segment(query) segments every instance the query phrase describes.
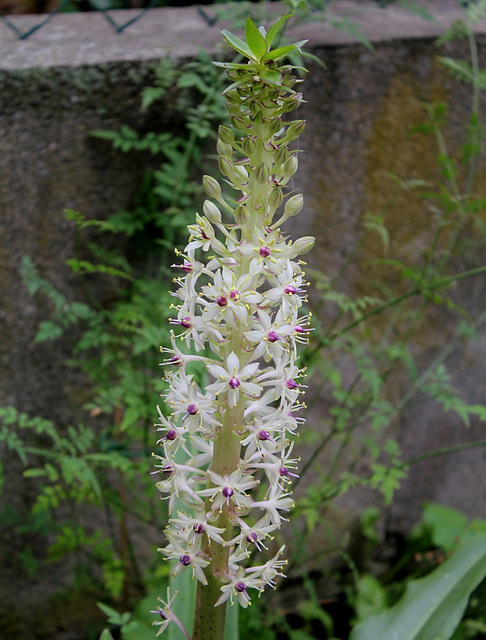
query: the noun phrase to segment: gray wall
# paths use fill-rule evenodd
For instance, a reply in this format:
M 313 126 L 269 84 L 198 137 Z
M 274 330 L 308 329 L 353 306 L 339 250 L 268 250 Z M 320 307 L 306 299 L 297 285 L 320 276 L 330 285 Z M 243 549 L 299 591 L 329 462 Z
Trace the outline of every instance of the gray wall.
M 219 40 L 219 25 L 210 28 L 194 9 L 154 10 L 121 35 L 115 34 L 99 14 L 57 16 L 29 39 L 20 41 L 0 22 L 0 402 L 66 425 L 78 411 L 84 382 L 62 366 L 71 346 L 67 340 L 56 345 L 32 343 L 38 323 L 50 308 L 29 296 L 18 274 L 22 255 L 32 256 L 42 274 L 69 297 L 77 297 L 77 284 L 64 262 L 73 254 L 74 230 L 63 218 L 63 210 L 71 207 L 96 218 L 130 204 L 143 170 L 138 157 L 111 152 L 108 145 L 89 136 L 91 130 L 128 124 L 140 129 L 155 125 L 162 130 L 173 127 L 173 112 L 139 113 L 139 92 L 151 76 L 151 63 L 167 54 L 180 60 L 194 55 L 201 46 L 214 54 Z M 428 3 L 438 22 L 429 22 L 396 8 L 380 9 L 374 3 L 342 1 L 334 3 L 332 12 L 354 18 L 375 47 L 370 52 L 350 36 L 322 22 L 297 28 L 295 38 L 310 38 L 309 50 L 325 62 L 325 69 L 312 62 L 304 87 L 307 102 L 301 115 L 308 123 L 296 185 L 304 191 L 307 205 L 298 232 L 317 236 L 317 247 L 309 258 L 310 266 L 335 275 L 361 234 L 363 214 L 386 207 L 391 191 L 383 172 L 390 171 L 407 178 L 436 179 L 434 141 L 409 136 L 409 128 L 423 120 L 425 103 L 437 100 L 449 101 L 451 115 L 446 134 L 453 151 L 458 148 L 470 103 L 469 90 L 452 79 L 437 62 L 436 36 L 459 15 L 454 1 Z M 63 582 L 57 568 L 31 579 L 19 574 L 15 556 L 21 550 L 8 527 L 2 540 L 0 586 L 0 640 L 15 640 L 20 637 L 83 638 L 75 629 L 96 610 L 88 596 L 66 606 L 45 599 Z M 423 463 L 414 468 L 399 493 L 397 502 L 387 513 L 387 526 L 407 532 L 419 516 L 422 500 L 437 500 L 465 510 L 472 516 L 486 517 L 485 453 L 482 449 Z M 478 423 L 466 431 L 453 414 L 442 414 L 428 404 L 401 415 L 394 428 L 408 458 L 437 447 L 481 439 L 482 428 Z M 430 234 L 430 218 L 423 205 L 400 194 L 387 215 L 392 240 L 388 256 L 410 260 L 419 255 Z M 472 403 L 484 400 L 485 339 L 451 355 L 451 366 L 455 384 Z M 369 282 L 382 273 L 369 260 L 384 256 L 377 237 L 364 243 L 345 283 L 349 293 L 376 295 Z M 423 335 L 412 348 L 424 367 L 450 336 L 455 314 L 443 310 L 429 314 Z M 485 309 L 486 283 L 483 276 L 464 283 L 456 295 L 473 317 Z M 14 507 L 31 501 L 29 484 L 19 492 L 17 478 L 22 469 L 16 460 L 9 460 L 3 500 Z M 357 491 L 341 503 L 341 514 L 333 517 L 337 530 L 347 528 L 359 509 L 376 499 Z M 318 386 L 308 392 L 309 422 L 318 429 L 332 402 Z M 467 57 L 465 42 L 456 42 L 441 50 L 450 56 Z M 389 392 L 391 401 L 400 397 L 405 379 L 397 378 Z M 455 259 L 458 270 L 475 266 L 466 254 Z M 478 27 L 479 52 L 484 59 L 486 29 Z M 383 329 L 379 319 L 372 325 L 375 338 Z M 23 17 L 18 23 L 28 25 L 37 17 Z M 388 269 L 385 275 L 391 285 L 396 276 Z M 119 11 L 120 23 L 133 14 Z M 329 321 L 325 310 L 320 321 Z

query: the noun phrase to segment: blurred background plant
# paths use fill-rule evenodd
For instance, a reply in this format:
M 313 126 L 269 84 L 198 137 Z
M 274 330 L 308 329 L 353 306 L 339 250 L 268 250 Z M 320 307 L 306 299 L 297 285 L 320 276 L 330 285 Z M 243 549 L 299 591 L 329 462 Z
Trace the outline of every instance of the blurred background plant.
M 383 509 L 365 510 L 359 530 L 335 540 L 327 521 L 337 499 L 359 486 L 379 492 L 388 506 L 412 464 L 428 458 L 486 445 L 485 441 L 426 452 L 411 460 L 403 459 L 395 428 L 397 418 L 413 405 L 434 401 L 443 411 L 454 411 L 466 427 L 472 420 L 486 422 L 486 405 L 465 402 L 453 387 L 447 365 L 453 350 L 480 337 L 486 313 L 472 319 L 454 292 L 461 281 L 486 273 L 484 263 L 486 202 L 477 179 L 484 138 L 479 95 L 486 82 L 486 72 L 480 69 L 471 24 L 486 9 L 481 1 L 465 9 L 464 19 L 442 37 L 440 43 L 459 37 L 469 42 L 470 60 L 439 59 L 459 81 L 469 83 L 472 93 L 470 119 L 465 123 L 461 157 L 451 156 L 443 131 L 448 116 L 446 103 L 428 105 L 422 126 L 416 127 L 413 135 L 434 137 L 437 145 L 437 183 L 389 174 L 395 190 L 421 202 L 434 225 L 421 262 L 411 264 L 385 257 L 391 240 L 386 215 L 393 207 L 393 196 L 383 210 L 366 214 L 360 241 L 334 278 L 309 268 L 316 292 L 311 302 L 315 329 L 303 360 L 311 375 L 308 383 L 333 399 L 329 414 L 303 430 L 302 441 L 312 453 L 302 462 L 296 486 L 298 498 L 296 512 L 285 536 L 292 540 L 289 578 L 278 596 L 263 599 L 240 619 L 240 636 L 266 640 L 348 639 L 352 625 L 391 608 L 410 581 L 439 567 L 471 526 L 484 533 L 484 523 L 468 523 L 463 515 L 432 504 L 425 509 L 423 524 L 384 560 Z M 35 557 L 26 545 L 18 559 L 29 574 L 39 571 L 42 564 L 75 557 L 75 589 L 90 585 L 99 595 L 113 628 L 121 628 L 123 639 L 153 637 L 147 612 L 167 580 L 167 568 L 150 552 L 134 544 L 127 518 L 159 533 L 166 515 L 151 480 L 154 409 L 163 387 L 156 374 L 160 359 L 159 346 L 168 343 L 170 297 L 167 293 L 173 249 L 182 243 L 181 233 L 201 204 L 200 169 L 224 114 L 222 93 L 224 78 L 203 52 L 197 60 L 178 66 L 164 59 L 154 70 L 154 84 L 143 91 L 140 108 L 148 109 L 171 99 L 181 120 L 178 133 L 150 131 L 142 135 L 125 125 L 117 131 L 97 131 L 92 134 L 124 153 L 149 153 L 160 159 L 160 168 L 147 172 L 131 210 L 116 211 L 103 220 L 90 219 L 80 212 L 66 211 L 78 236 L 78 253 L 68 263 L 80 282 L 83 300 L 69 301 L 38 273 L 30 257 L 23 258 L 23 277 L 31 295 L 49 298 L 54 313 L 40 325 L 36 341 L 54 340 L 67 332 L 77 337 L 68 365 L 82 372 L 89 388 L 89 398 L 77 412 L 84 417 L 67 428 L 9 407 L 0 408 L 0 441 L 26 465 L 25 475 L 35 482 L 36 497 L 32 508 L 22 514 L 1 513 L 3 522 L 10 521 L 20 535 L 27 531 L 47 538 L 46 557 Z M 370 292 L 356 298 L 345 293 L 346 274 L 370 237 L 379 237 L 384 252 L 381 265 L 396 272 L 396 285 L 387 280 L 370 283 Z M 424 368 L 417 362 L 410 347 L 433 309 L 446 309 L 458 319 L 455 334 Z M 486 613 L 481 602 L 484 584 L 477 588 L 453 640 L 479 638 L 485 633 Z M 328 4 L 290 3 L 306 18 L 320 10 L 331 20 Z M 102 280 L 114 292 L 108 305 L 94 297 L 91 285 Z M 392 401 L 387 390 L 405 373 L 409 382 L 401 397 Z M 309 541 L 319 530 L 330 542 L 317 556 Z M 457 271 L 457 256 L 467 255 L 467 270 Z M 352 534 L 361 539 L 360 553 L 352 553 Z M 336 25 L 349 31 L 355 26 L 336 18 Z M 234 3 L 233 18 L 249 7 Z M 373 324 L 378 316 L 383 329 L 378 336 Z

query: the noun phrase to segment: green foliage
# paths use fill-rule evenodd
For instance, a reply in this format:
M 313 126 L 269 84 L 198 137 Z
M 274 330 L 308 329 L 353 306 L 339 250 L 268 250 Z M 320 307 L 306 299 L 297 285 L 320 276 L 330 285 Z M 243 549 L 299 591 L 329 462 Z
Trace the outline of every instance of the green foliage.
M 426 577 L 409 583 L 404 596 L 395 607 L 384 613 L 369 618 L 354 629 L 349 640 L 373 640 L 378 637 L 384 640 L 392 640 L 398 637 L 402 640 L 449 640 L 459 623 L 466 608 L 470 595 L 486 575 L 486 535 L 482 534 L 472 538 L 456 549 L 452 556 Z

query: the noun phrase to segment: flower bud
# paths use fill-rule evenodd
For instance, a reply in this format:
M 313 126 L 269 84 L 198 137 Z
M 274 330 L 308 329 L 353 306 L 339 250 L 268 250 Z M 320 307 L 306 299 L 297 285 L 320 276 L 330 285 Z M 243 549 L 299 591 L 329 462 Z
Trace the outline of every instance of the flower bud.
M 305 237 L 298 238 L 292 245 L 296 255 L 302 255 L 306 253 L 313 248 L 315 242 L 315 238 L 311 236 L 303 236 Z
M 247 224 L 249 217 L 247 209 L 242 205 L 239 205 L 236 209 L 234 213 L 235 220 L 237 224 L 242 226 Z
M 203 204 L 203 210 L 204 214 L 211 223 L 221 222 L 221 213 L 218 207 L 214 203 L 209 200 L 205 200 Z
M 232 116 L 231 119 L 231 124 L 237 129 L 241 131 L 246 131 L 247 129 L 247 125 L 249 125 L 249 120 L 241 116 Z
M 298 159 L 296 154 L 292 154 L 284 164 L 283 171 L 284 177 L 288 179 L 294 175 L 297 171 L 298 167 Z
M 274 156 L 274 160 L 277 165 L 281 165 L 285 163 L 287 161 L 289 154 L 288 150 L 285 146 L 281 146 L 275 151 Z
M 221 199 L 222 195 L 221 194 L 221 188 L 219 184 L 216 179 L 208 175 L 204 175 L 202 179 L 203 188 L 208 196 L 217 200 Z
M 293 196 L 286 202 L 284 210 L 284 214 L 285 220 L 296 215 L 301 211 L 303 207 L 304 201 L 302 194 L 297 194 Z
M 251 157 L 255 152 L 257 148 L 257 146 L 253 138 L 251 137 L 247 137 L 243 140 L 242 147 L 243 151 L 247 156 Z
M 231 179 L 235 173 L 235 169 L 234 164 L 228 156 L 222 155 L 219 159 L 219 165 L 221 173 L 227 177 Z
M 267 182 L 270 176 L 270 171 L 266 164 L 262 163 L 259 167 L 256 173 L 256 179 L 259 184 L 263 184 Z
M 274 211 L 282 204 L 283 200 L 283 194 L 281 188 L 274 188 L 269 196 L 268 203 L 270 208 Z
M 305 129 L 305 120 L 295 120 L 287 127 L 285 135 L 281 142 L 287 144 L 292 141 L 298 138 L 302 134 Z
M 268 121 L 267 125 L 270 135 L 275 135 L 282 127 L 282 123 L 280 119 L 281 118 L 275 117 L 273 118 L 272 118 Z
M 221 141 L 225 143 L 226 144 L 233 144 L 234 140 L 234 135 L 231 129 L 230 128 L 223 125 L 220 125 L 218 129 L 218 135 Z
M 233 147 L 229 144 L 225 143 L 220 139 L 218 139 L 217 144 L 217 151 L 218 155 L 224 155 L 231 158 L 231 157 L 233 153 Z

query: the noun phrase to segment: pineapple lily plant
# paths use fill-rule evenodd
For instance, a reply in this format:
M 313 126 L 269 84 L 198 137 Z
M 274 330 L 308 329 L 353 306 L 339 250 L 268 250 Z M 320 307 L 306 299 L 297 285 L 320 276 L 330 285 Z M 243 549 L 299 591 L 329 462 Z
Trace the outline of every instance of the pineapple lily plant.
M 209 175 L 202 179 L 207 197 L 202 212 L 189 227 L 189 243 L 178 256 L 172 339 L 172 348 L 164 348 L 168 390 L 165 395 L 168 416 L 159 409 L 160 452 L 155 454 L 157 487 L 168 501 L 170 518 L 166 533 L 168 544 L 159 551 L 173 563 L 173 576 L 188 570 L 197 582 L 194 625 L 191 637 L 171 608 L 176 594 L 168 594 L 155 613 L 159 634 L 172 622 L 179 626 L 186 638 L 222 640 L 227 602 L 248 606 L 253 594 L 259 594 L 284 574 L 283 546 L 261 565 L 250 564 L 253 553 L 263 551 L 293 505 L 290 487 L 298 465 L 293 450 L 293 439 L 302 421 L 303 370 L 298 366 L 297 346 L 308 341 L 309 316 L 302 312 L 306 285 L 301 256 L 311 249 L 315 240 L 309 236 L 292 241 L 281 229 L 282 224 L 302 211 L 303 197 L 288 186 L 298 167 L 298 151 L 291 147 L 305 127 L 302 120 L 287 121 L 287 115 L 302 103 L 293 66 L 281 62 L 287 55 L 299 51 L 304 42 L 272 49 L 275 40 L 289 16 L 280 17 L 267 31 L 247 18 L 244 41 L 223 29 L 224 39 L 248 62 L 216 64 L 225 68 L 232 83 L 224 92 L 232 127 L 220 126 L 217 147 L 220 168 L 231 195 L 224 195 L 220 183 Z M 209 381 L 203 389 L 191 372 L 194 361 L 203 366 Z

